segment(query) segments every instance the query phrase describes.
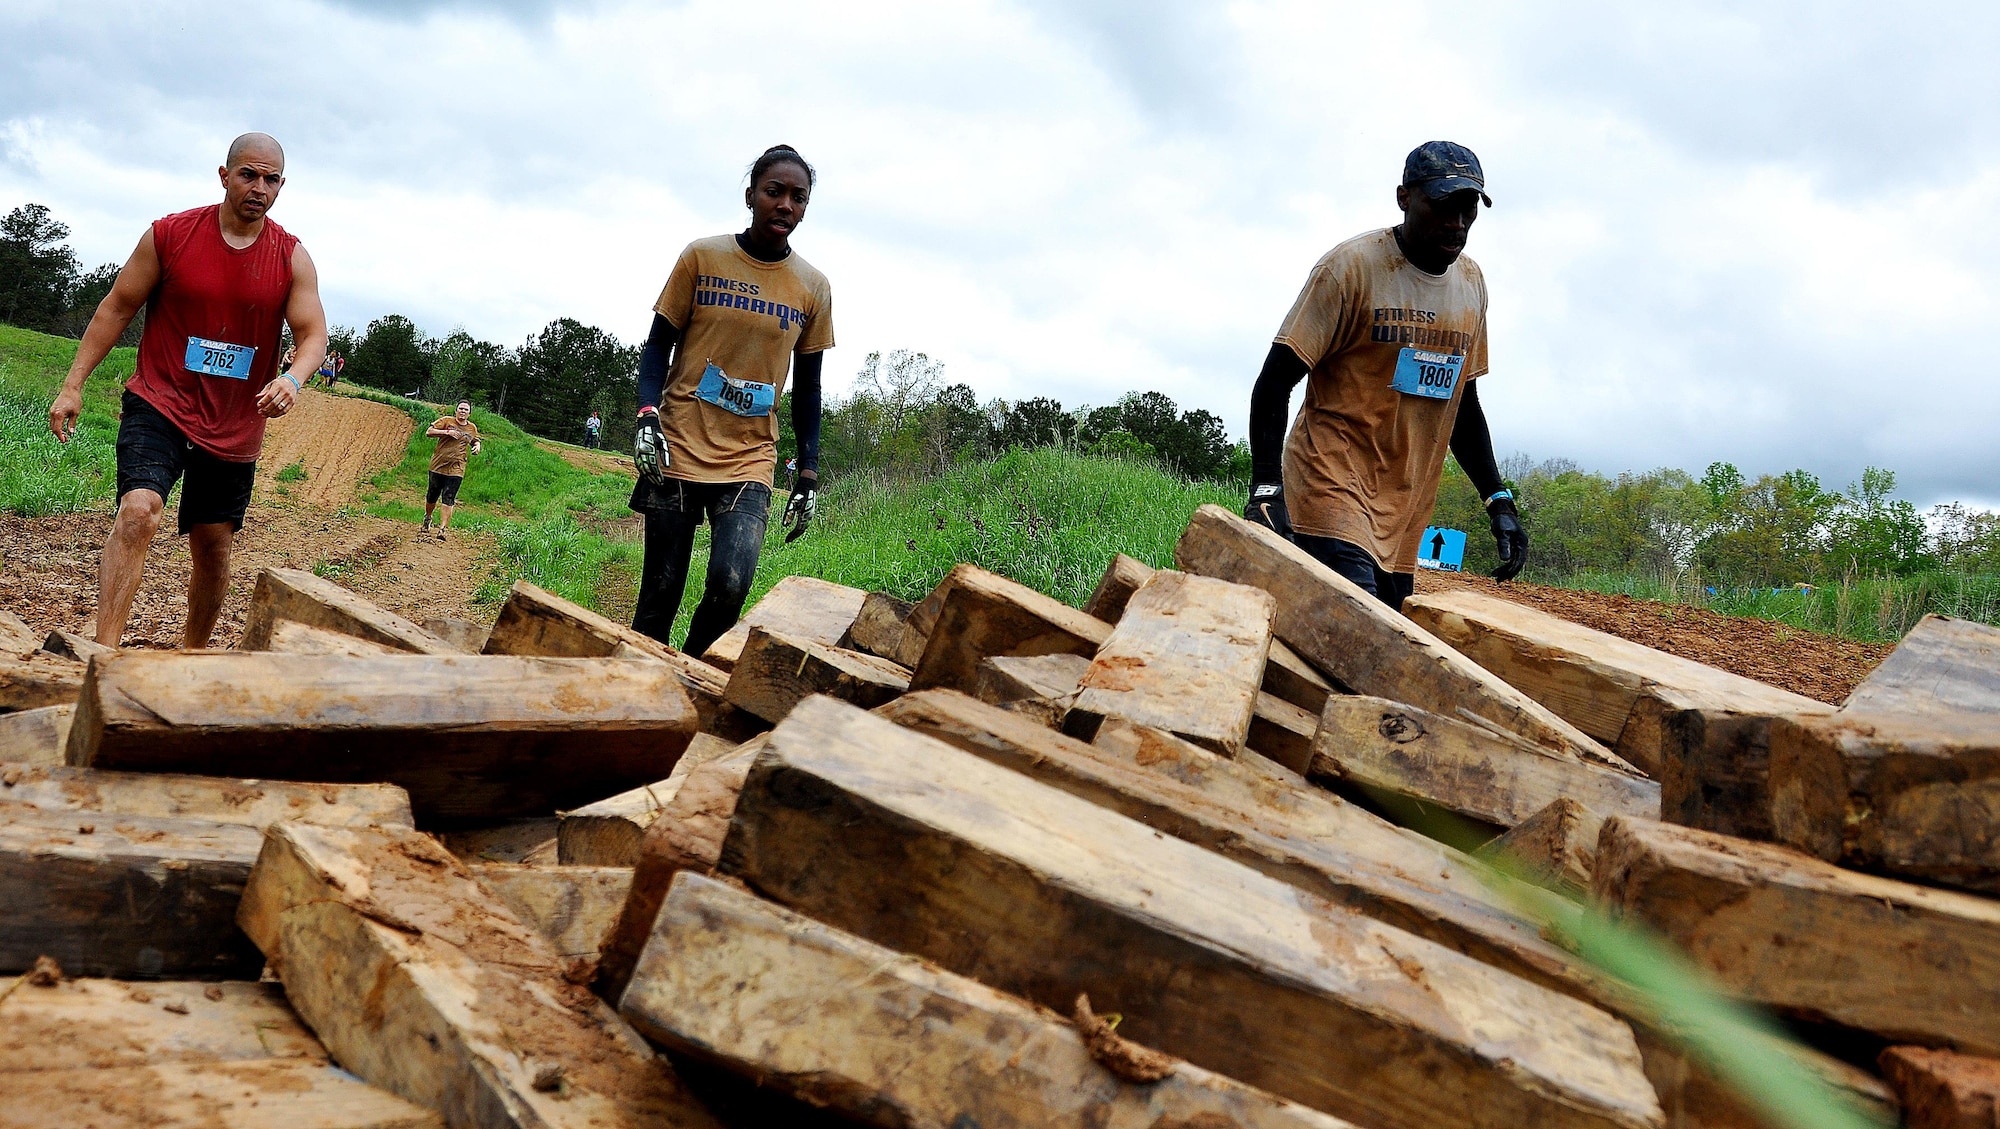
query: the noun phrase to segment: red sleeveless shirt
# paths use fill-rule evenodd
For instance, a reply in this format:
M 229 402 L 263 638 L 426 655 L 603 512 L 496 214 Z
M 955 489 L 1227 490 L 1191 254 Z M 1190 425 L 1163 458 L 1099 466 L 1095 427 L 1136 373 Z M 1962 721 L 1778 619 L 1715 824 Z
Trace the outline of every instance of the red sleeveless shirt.
M 162 277 L 149 299 L 135 375 L 126 387 L 173 421 L 195 445 L 226 461 L 252 462 L 260 455 L 266 421 L 257 411 L 255 396 L 279 371 L 281 330 L 293 280 L 292 253 L 300 241 L 268 218 L 254 243 L 241 251 L 228 245 L 220 232 L 218 204 L 163 217 L 151 226 Z M 185 367 L 191 338 L 256 349 L 246 380 L 212 375 Z

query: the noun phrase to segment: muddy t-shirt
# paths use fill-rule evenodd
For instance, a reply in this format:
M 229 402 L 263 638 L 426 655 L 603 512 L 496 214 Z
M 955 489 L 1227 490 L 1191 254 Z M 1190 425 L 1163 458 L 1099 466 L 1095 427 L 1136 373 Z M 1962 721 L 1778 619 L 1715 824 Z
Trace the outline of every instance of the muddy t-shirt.
M 783 392 L 793 355 L 823 351 L 834 345 L 830 286 L 824 276 L 794 252 L 777 263 L 762 263 L 742 250 L 732 234 L 694 241 L 680 254 L 654 309 L 681 332 L 659 409 L 670 456 L 667 476 L 698 482 L 772 482 L 778 432 L 775 401 Z
M 1416 269 L 1404 256 L 1389 228 L 1360 235 L 1334 248 L 1319 260 L 1276 336 L 1310 367 L 1306 394 L 1286 444 L 1284 462 L 1285 495 L 1292 525 L 1302 533 L 1348 541 L 1369 551 L 1385 571 L 1413 572 L 1423 529 L 1430 518 L 1464 383 L 1487 372 L 1486 290 L 1481 271 L 1463 255 L 1441 276 Z M 1445 395 L 1439 385 L 1445 372 L 1456 372 Z
M 440 475 L 463 477 L 467 467 L 471 444 L 479 438 L 478 428 L 469 420 L 461 423 L 454 417 L 440 417 L 428 430 L 439 428 L 454 428 L 460 435 L 437 438 L 429 470 Z

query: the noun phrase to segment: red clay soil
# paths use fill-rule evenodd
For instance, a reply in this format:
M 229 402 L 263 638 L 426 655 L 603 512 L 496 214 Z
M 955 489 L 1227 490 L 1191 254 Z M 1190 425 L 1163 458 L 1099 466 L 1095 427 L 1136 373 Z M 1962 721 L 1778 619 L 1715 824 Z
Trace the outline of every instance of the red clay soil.
M 1725 615 L 1698 607 L 1641 600 L 1632 597 L 1512 582 L 1502 585 L 1486 577 L 1418 572 L 1418 593 L 1465 587 L 1518 602 L 1581 625 L 1838 706 L 1891 649 L 1890 645 L 1859 642 L 1770 621 Z

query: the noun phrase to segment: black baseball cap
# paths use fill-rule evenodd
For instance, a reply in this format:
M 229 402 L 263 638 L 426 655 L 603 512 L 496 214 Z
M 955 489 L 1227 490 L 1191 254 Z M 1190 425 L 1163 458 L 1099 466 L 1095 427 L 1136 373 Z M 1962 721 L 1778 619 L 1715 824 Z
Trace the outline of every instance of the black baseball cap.
M 1487 207 L 1492 207 L 1492 199 L 1485 193 L 1483 173 L 1477 157 L 1470 149 L 1449 141 L 1429 141 L 1412 150 L 1406 159 L 1402 182 L 1405 186 L 1422 188 L 1426 195 L 1433 200 L 1441 199 L 1453 193 L 1470 189 L 1477 192 Z

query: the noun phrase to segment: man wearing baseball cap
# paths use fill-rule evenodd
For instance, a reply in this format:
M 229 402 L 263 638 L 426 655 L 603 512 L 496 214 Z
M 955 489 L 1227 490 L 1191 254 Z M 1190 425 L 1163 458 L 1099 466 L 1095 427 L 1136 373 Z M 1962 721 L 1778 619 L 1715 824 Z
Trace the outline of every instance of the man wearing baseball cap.
M 1293 540 L 1310 554 L 1397 610 L 1413 588 L 1419 541 L 1433 509 L 1447 447 L 1484 498 L 1501 560 L 1494 578 L 1508 581 L 1525 565 L 1528 542 L 1511 495 L 1501 480 L 1475 382 L 1487 369 L 1487 295 L 1482 272 L 1462 251 L 1482 203 L 1491 208 L 1480 164 L 1469 148 L 1432 140 L 1409 153 L 1396 197 L 1404 222 L 1353 237 L 1321 257 L 1280 328 L 1252 392 L 1249 425 L 1253 484 L 1245 516 Z M 1305 398 L 1286 440 L 1285 417 L 1291 390 L 1309 376 Z

